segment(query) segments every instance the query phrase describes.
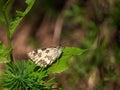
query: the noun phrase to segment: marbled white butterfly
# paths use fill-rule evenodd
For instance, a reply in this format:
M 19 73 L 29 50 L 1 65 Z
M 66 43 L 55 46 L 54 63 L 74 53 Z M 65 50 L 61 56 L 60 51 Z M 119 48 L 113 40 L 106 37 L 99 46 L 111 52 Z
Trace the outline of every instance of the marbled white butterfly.
M 57 48 L 46 48 L 35 50 L 32 51 L 28 53 L 29 58 L 32 59 L 33 63 L 34 61 L 36 65 L 42 67 L 47 67 L 47 66 L 52 64 L 55 60 L 59 58 L 62 52 L 62 49 L 59 47 L 55 47 Z

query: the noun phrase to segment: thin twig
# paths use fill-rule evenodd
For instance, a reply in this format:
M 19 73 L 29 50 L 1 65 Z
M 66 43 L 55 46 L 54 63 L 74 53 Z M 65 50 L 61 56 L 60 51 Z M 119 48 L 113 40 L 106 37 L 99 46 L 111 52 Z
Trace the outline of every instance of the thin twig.
M 65 17 L 65 16 L 64 12 L 69 9 L 74 1 L 77 1 L 75 0 L 67 0 L 67 1 L 62 11 L 61 10 L 61 14 L 59 14 L 58 18 L 57 18 L 54 31 L 53 42 L 53 46 L 59 46 L 60 44 L 61 38 L 61 34 L 64 21 Z
M 95 89 L 97 84 L 99 80 L 99 69 L 95 68 L 91 73 L 91 74 L 88 80 L 88 85 L 87 90 L 97 90 Z

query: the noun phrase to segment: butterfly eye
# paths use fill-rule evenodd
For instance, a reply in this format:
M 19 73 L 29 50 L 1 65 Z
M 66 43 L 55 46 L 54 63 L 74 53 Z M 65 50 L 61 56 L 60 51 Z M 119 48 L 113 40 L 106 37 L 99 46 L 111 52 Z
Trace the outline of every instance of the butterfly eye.
M 49 50 L 46 50 L 46 53 L 49 53 Z
M 47 49 L 45 48 L 40 49 L 43 51 Z

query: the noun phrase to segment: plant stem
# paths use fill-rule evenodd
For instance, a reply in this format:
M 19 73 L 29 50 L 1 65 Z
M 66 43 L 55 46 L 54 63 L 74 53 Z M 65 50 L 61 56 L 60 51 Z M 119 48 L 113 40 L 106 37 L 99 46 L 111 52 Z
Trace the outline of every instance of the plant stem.
M 5 6 L 3 8 L 3 13 L 5 21 L 7 26 L 7 30 L 5 31 L 7 31 L 7 35 L 8 45 L 8 49 L 11 49 L 12 48 L 11 43 L 10 32 L 9 25 L 10 27 L 9 21 L 7 17 L 6 10 L 10 0 L 8 0 L 5 4 Z M 11 52 L 10 55 L 10 60 L 13 61 L 13 57 Z
M 9 27 L 9 23 L 5 13 L 4 11 L 4 17 L 7 24 L 7 31 L 6 29 L 7 33 L 7 37 L 8 43 L 8 47 L 10 50 L 11 46 L 10 36 Z

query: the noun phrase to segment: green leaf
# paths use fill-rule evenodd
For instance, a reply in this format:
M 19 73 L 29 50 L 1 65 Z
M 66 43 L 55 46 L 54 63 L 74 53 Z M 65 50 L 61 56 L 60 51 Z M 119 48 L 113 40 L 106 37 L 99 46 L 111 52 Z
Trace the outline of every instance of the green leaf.
M 26 14 L 29 12 L 33 5 L 35 1 L 36 0 L 26 0 L 27 5 L 28 5 L 25 11 L 24 12 L 20 11 L 16 11 L 16 15 L 12 20 L 10 23 L 10 35 L 11 37 L 14 32 L 16 28 Z
M 29 5 L 30 4 L 32 0 L 26 0 L 25 2 Z
M 0 43 L 0 63 L 5 63 L 9 62 L 8 57 L 8 56 L 12 50 L 11 49 L 9 50 L 6 48 L 4 44 Z
M 85 53 L 86 49 L 82 49 L 75 47 L 65 47 L 61 50 L 63 50 L 63 54 L 61 55 L 81 55 L 84 51 Z
M 64 71 L 68 69 L 68 63 L 71 57 L 75 55 L 80 55 L 84 52 L 87 51 L 79 48 L 73 47 L 64 47 L 66 48 L 62 48 L 63 52 L 62 55 L 58 61 L 54 64 L 52 64 L 54 65 L 48 68 L 48 72 L 57 73 L 63 72 Z

